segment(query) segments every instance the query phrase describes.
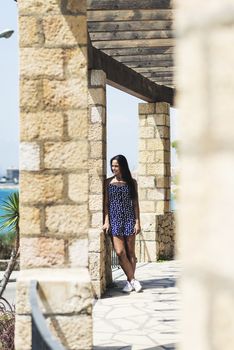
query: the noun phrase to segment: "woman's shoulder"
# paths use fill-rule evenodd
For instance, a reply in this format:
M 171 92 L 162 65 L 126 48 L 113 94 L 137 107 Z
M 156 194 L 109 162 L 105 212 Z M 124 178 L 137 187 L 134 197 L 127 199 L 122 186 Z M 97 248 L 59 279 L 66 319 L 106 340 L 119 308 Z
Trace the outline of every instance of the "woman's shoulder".
M 109 184 L 114 177 L 113 175 L 112 177 L 110 177 L 106 179 L 105 180 L 105 184 L 108 185 L 109 185 Z

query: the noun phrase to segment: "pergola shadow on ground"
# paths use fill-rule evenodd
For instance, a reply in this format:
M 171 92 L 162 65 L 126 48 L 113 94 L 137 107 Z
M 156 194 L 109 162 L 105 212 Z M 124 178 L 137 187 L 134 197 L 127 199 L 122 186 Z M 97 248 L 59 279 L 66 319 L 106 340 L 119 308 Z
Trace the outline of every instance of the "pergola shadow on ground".
M 150 349 L 167 350 L 175 349 L 175 344 L 179 341 L 180 335 L 180 296 L 177 284 L 181 270 L 179 262 L 175 261 L 170 261 L 166 262 L 160 263 L 137 264 L 136 276 L 141 282 L 144 288 L 141 293 L 137 293 L 133 292 L 129 294 L 123 293 L 122 290 L 125 282 L 125 278 L 119 271 L 115 271 L 114 276 L 115 286 L 107 289 L 102 299 L 95 302 L 94 309 L 94 349 L 108 349 L 108 348 L 140 350 Z

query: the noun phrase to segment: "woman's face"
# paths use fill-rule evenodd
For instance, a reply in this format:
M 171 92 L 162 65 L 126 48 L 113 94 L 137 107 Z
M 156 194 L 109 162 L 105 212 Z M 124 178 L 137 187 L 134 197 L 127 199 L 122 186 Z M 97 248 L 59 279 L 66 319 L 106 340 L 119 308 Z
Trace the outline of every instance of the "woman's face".
M 112 162 L 112 166 L 110 167 L 112 167 L 112 171 L 115 176 L 121 176 L 120 168 L 119 164 L 117 160 L 113 160 Z

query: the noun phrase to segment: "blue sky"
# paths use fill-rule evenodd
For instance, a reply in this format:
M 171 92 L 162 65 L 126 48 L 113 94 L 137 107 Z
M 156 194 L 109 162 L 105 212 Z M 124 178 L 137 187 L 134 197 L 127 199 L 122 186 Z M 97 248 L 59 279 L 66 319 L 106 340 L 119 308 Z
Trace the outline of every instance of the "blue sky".
M 18 68 L 19 64 L 18 57 L 17 16 L 17 3 L 12 0 L 0 0 L 0 31 L 10 28 L 16 31 L 10 39 L 0 39 L 0 135 L 0 175 L 4 175 L 6 168 L 13 166 L 18 167 L 19 147 L 19 128 L 18 91 Z M 114 155 L 121 153 L 127 157 L 131 170 L 134 170 L 137 166 L 137 146 L 138 130 L 137 126 L 138 120 L 138 103 L 142 101 L 134 97 L 108 86 L 107 89 L 107 109 L 108 119 L 107 160 Z M 176 111 L 172 109 L 171 118 L 172 123 L 171 136 L 172 140 L 177 138 L 176 121 Z M 175 163 L 176 156 L 172 151 L 172 163 Z

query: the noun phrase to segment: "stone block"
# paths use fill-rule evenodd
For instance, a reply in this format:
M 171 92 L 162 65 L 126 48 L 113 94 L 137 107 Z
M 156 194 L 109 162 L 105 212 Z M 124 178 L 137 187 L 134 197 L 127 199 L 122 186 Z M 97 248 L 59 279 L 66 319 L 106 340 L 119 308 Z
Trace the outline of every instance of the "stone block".
M 166 196 L 166 191 L 163 187 L 162 189 L 151 189 L 147 190 L 147 199 L 150 200 L 163 200 L 167 198 L 165 198 Z
M 140 138 L 154 138 L 155 134 L 155 132 L 154 127 L 150 126 L 144 126 L 146 127 L 141 127 L 140 130 Z
M 155 212 L 155 202 L 153 201 L 141 201 L 140 204 L 140 210 L 143 214 L 143 212 L 146 213 Z
M 102 141 L 90 141 L 90 158 L 102 158 L 104 150 L 104 145 Z
M 106 93 L 104 89 L 104 88 L 100 87 L 102 88 L 89 88 L 88 91 L 88 101 L 89 105 L 99 105 L 101 104 L 104 108 L 106 105 Z
M 99 253 L 95 253 L 93 252 L 89 254 L 89 269 L 90 275 L 92 280 L 100 280 L 101 274 L 101 268 L 102 270 L 101 264 L 103 263 L 104 265 L 104 261 L 101 262 L 101 254 Z M 103 267 L 104 269 L 104 266 Z
M 99 124 L 95 123 L 97 124 L 92 124 L 89 126 L 88 139 L 91 141 L 102 141 L 104 139 L 105 131 L 102 124 Z
M 155 103 L 139 103 L 138 107 L 139 113 L 140 114 L 151 114 L 155 113 Z
M 103 224 L 103 212 L 101 211 L 99 212 L 95 212 L 91 213 L 91 227 L 93 228 L 97 228 L 101 229 Z
M 102 194 L 93 194 L 91 195 L 90 193 L 89 198 L 89 210 L 94 211 L 102 211 L 103 207 L 103 198 Z
M 73 267 L 71 268 L 78 267 L 88 267 L 88 239 L 86 238 L 84 239 L 73 240 L 72 242 L 69 242 L 68 251 L 69 266 Z
M 87 79 L 87 47 L 81 47 L 77 48 L 68 48 L 64 50 L 63 49 L 64 55 L 63 54 L 64 60 L 64 71 L 67 79 L 68 78 L 77 77 L 81 76 L 85 78 L 86 77 Z
M 63 117 L 61 113 L 57 112 L 46 112 L 42 111 L 37 113 L 21 113 L 20 135 L 21 141 L 43 140 L 58 139 L 62 138 L 63 134 Z
M 104 173 L 105 175 L 105 163 L 104 159 L 101 158 L 101 156 L 97 157 L 98 159 L 93 158 L 92 160 L 90 156 L 88 162 L 89 175 L 93 175 L 91 174 L 103 176 Z M 95 156 L 95 146 L 96 142 L 92 143 L 92 148 L 93 146 L 92 152 L 92 156 Z M 101 143 L 98 143 L 98 148 L 99 148 L 98 153 L 98 155 L 101 148 Z M 101 152 L 100 154 L 102 154 Z
M 31 350 L 32 348 L 32 333 L 31 328 L 32 330 L 32 325 L 31 316 L 21 315 L 16 315 L 15 322 L 15 349 L 18 350 Z
M 140 239 L 144 241 L 156 241 L 156 231 L 142 231 L 141 234 Z
M 166 188 L 168 184 L 168 178 L 163 176 L 157 176 L 156 179 L 156 187 L 159 188 Z
M 158 143 L 157 141 L 154 137 L 153 139 L 147 139 L 146 142 L 146 149 L 149 151 L 156 151 L 158 148 L 157 149 Z
M 170 105 L 168 103 L 164 102 L 157 102 L 156 105 L 156 113 L 159 114 L 169 114 L 170 112 Z
M 86 13 L 86 0 L 81 0 L 78 2 L 75 0 L 67 0 L 66 7 L 66 8 L 70 13 L 78 15 L 82 13 Z
M 20 170 L 32 171 L 36 171 L 40 170 L 40 147 L 37 143 L 33 142 L 21 142 L 20 145 Z
M 51 13 L 55 14 L 57 13 L 61 13 L 61 6 L 60 1 L 54 0 L 49 0 L 45 2 L 46 1 L 40 0 L 35 1 L 33 0 L 24 0 L 19 3 L 19 14 L 22 15 L 43 15 L 46 13 Z
M 19 19 L 19 34 L 20 32 L 19 39 L 19 43 L 20 47 L 35 46 L 39 45 L 41 40 L 40 39 L 40 35 L 38 22 L 36 17 L 26 16 L 20 16 Z
M 100 70 L 91 70 L 91 75 L 90 80 L 91 86 L 101 86 L 105 88 L 106 84 L 106 75 L 104 71 Z
M 52 110 L 57 109 L 66 110 L 74 108 L 77 109 L 87 109 L 87 82 L 84 77 L 80 76 L 79 78 L 73 78 L 63 81 L 51 80 L 43 79 L 43 101 L 45 106 L 47 110 Z
M 140 151 L 139 154 L 139 161 L 142 163 L 154 163 L 155 159 L 155 152 L 153 151 Z
M 92 319 L 91 315 L 76 315 L 74 316 L 62 316 L 50 317 L 47 319 L 47 323 L 52 332 L 56 338 L 60 339 L 61 343 L 69 350 L 75 350 L 79 349 L 92 350 Z M 63 334 L 63 337 L 60 335 Z
M 146 149 L 146 139 L 140 139 L 139 142 L 139 149 L 138 147 L 139 151 L 147 150 Z
M 165 126 L 157 126 L 156 130 L 155 131 L 155 137 L 158 138 L 169 138 L 170 134 L 169 136 L 169 128 Z
M 138 179 L 138 183 L 139 187 L 144 188 L 154 188 L 155 186 L 155 177 L 153 176 L 139 176 Z
M 100 253 L 104 248 L 104 234 L 102 231 L 101 227 L 93 229 L 89 229 L 89 253 Z
M 80 110 L 68 111 L 66 113 L 67 120 L 68 126 L 67 124 L 68 135 L 70 138 L 77 139 L 87 139 L 88 135 L 88 122 L 87 109 L 78 109 Z
M 56 49 L 34 48 L 21 48 L 20 53 L 20 58 L 22 63 L 21 66 L 21 74 L 22 76 L 30 79 L 35 78 L 45 77 L 59 79 L 64 79 L 63 62 L 63 53 L 62 49 Z
M 91 123 L 105 123 L 105 108 L 102 106 L 91 106 L 90 109 L 90 115 Z
M 156 125 L 159 126 L 165 126 L 166 124 L 166 115 L 164 114 L 157 114 L 155 115 Z
M 142 213 L 141 216 L 141 220 L 142 230 L 145 232 L 155 232 L 156 230 L 156 214 L 154 213 Z
M 138 195 L 139 193 L 139 198 L 140 200 L 144 200 L 147 199 L 147 189 L 144 189 L 139 186 Z
M 146 116 L 146 125 L 149 126 L 154 127 L 155 129 L 156 123 L 156 117 L 155 119 L 156 115 L 154 114 L 149 114 L 147 115 Z
M 46 227 L 50 234 L 61 235 L 62 237 L 69 236 L 73 236 L 81 238 L 86 238 L 89 220 L 89 215 L 87 205 L 59 205 L 46 208 Z
M 88 173 L 83 173 L 79 174 L 69 174 L 68 177 L 68 198 L 77 203 L 86 203 L 88 200 L 88 185 L 89 181 L 88 177 Z
M 44 16 L 43 22 L 43 27 L 45 38 L 45 47 L 60 47 L 64 48 L 82 45 L 87 45 L 87 31 L 86 16 L 71 16 L 57 15 L 59 16 L 53 15 L 54 16 L 47 15 L 49 16 Z
M 95 194 L 102 194 L 103 192 L 103 177 L 99 175 L 91 175 L 89 179 L 89 189 L 90 193 Z
M 63 239 L 59 239 L 44 237 L 21 237 L 21 254 L 20 263 L 21 269 L 30 268 L 46 267 L 59 266 L 64 266 L 65 260 L 65 248 Z
M 39 204 L 42 203 L 52 203 L 60 201 L 63 197 L 63 179 L 62 175 L 50 175 L 38 174 L 26 173 L 22 172 L 20 179 L 20 187 L 21 191 L 20 196 L 21 203 Z
M 165 209 L 166 202 L 161 200 L 158 200 L 156 204 L 156 211 L 157 215 L 162 214 L 164 214 L 166 210 L 166 207 Z
M 30 285 L 32 280 L 37 280 L 39 284 L 39 295 L 42 301 L 41 305 L 43 314 L 47 315 L 55 314 L 82 313 L 91 314 L 92 306 L 92 297 L 90 279 L 89 273 L 87 268 L 82 267 L 78 268 L 65 268 L 61 269 L 53 268 L 41 268 L 21 270 L 17 279 L 16 298 L 16 310 L 17 314 L 24 314 L 26 315 L 31 313 L 31 308 L 29 300 Z
M 34 80 L 29 80 L 21 79 L 20 82 L 20 105 L 21 109 L 27 109 L 27 110 L 31 109 L 35 109 L 39 108 L 41 99 L 42 97 L 42 92 L 41 85 L 40 81 Z
M 164 163 L 165 161 L 165 159 L 166 155 L 165 157 L 166 152 L 162 150 L 157 150 L 155 155 L 155 159 L 156 163 Z
M 40 209 L 35 207 L 20 206 L 20 232 L 21 236 L 26 235 L 34 235 L 39 234 L 41 233 L 40 224 Z
M 84 140 L 80 141 L 72 142 L 46 142 L 44 145 L 44 165 L 46 169 L 60 169 L 72 170 L 83 169 L 87 167 L 88 149 L 88 142 Z
M 146 164 L 144 163 L 139 163 L 138 168 L 138 172 L 137 170 L 138 175 L 142 175 L 146 176 L 147 175 L 146 168 Z
M 144 115 L 139 115 L 139 126 L 141 127 L 146 126 L 146 121 L 147 115 L 143 114 Z

